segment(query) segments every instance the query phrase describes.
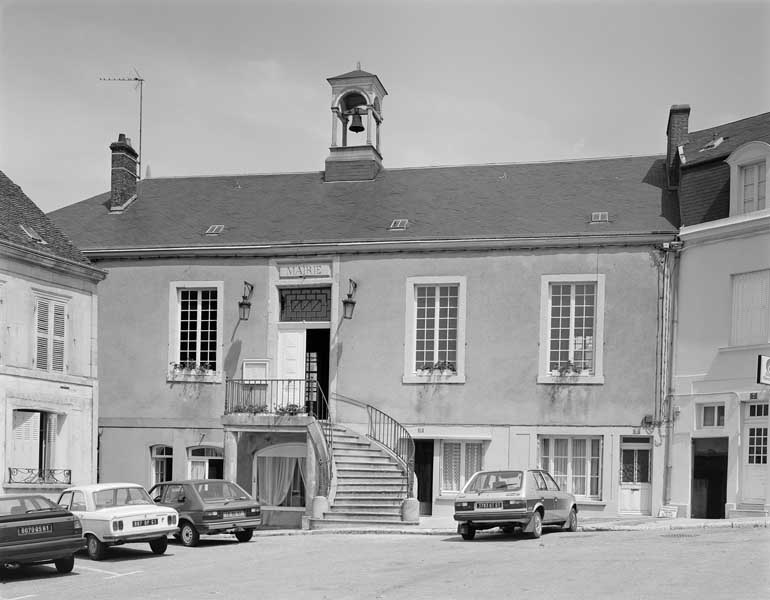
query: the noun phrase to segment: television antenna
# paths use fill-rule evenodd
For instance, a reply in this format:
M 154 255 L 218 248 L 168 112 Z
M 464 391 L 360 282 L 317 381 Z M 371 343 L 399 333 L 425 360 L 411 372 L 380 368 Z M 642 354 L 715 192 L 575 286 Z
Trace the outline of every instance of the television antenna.
M 142 159 L 142 117 L 143 95 L 143 86 L 144 80 L 139 73 L 136 68 L 133 68 L 133 75 L 129 75 L 128 77 L 115 77 L 111 78 L 103 77 L 98 78 L 102 81 L 119 81 L 121 82 L 132 81 L 136 82 L 135 88 L 138 87 L 140 91 L 139 114 L 139 138 L 138 163 L 138 168 L 139 172 L 138 179 L 141 179 L 142 169 L 141 171 Z

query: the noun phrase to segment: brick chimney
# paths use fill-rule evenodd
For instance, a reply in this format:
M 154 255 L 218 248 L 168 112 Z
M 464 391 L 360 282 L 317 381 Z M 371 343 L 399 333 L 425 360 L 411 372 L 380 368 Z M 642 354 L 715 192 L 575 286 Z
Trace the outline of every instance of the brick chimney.
M 111 189 L 109 207 L 111 211 L 121 211 L 136 197 L 137 185 L 137 161 L 138 155 L 131 145 L 131 141 L 121 132 L 117 141 L 112 143 L 110 149 L 112 153 L 111 166 Z
M 688 141 L 688 125 L 690 110 L 689 104 L 683 104 L 679 105 L 671 105 L 666 132 L 667 138 L 667 149 L 666 170 L 670 188 L 678 186 L 678 174 L 673 168 L 678 151 L 678 147 L 684 144 Z

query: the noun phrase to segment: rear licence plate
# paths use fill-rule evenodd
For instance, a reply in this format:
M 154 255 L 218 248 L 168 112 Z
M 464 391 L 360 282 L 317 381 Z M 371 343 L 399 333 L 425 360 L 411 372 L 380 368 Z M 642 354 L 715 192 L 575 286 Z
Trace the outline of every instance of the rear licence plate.
M 479 502 L 475 504 L 477 509 L 495 509 L 502 508 L 502 502 Z
M 42 534 L 52 533 L 52 524 L 41 524 L 39 525 L 34 525 L 18 527 L 17 532 L 19 536 Z
M 158 519 L 148 519 L 146 520 L 136 520 L 132 522 L 132 526 L 134 527 L 138 527 L 156 525 L 158 524 Z
M 225 513 L 225 517 L 230 518 L 243 518 L 247 515 L 245 515 L 245 511 L 230 511 Z

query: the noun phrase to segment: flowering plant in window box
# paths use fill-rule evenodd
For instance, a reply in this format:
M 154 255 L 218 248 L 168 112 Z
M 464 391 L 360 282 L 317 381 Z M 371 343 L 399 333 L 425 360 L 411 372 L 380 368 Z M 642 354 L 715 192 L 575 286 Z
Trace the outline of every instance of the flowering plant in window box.
M 445 375 L 451 375 L 456 374 L 456 367 L 454 363 L 446 361 L 440 361 L 433 364 L 424 363 L 417 369 L 417 373 L 421 375 L 430 375 L 434 373 L 437 373 Z
M 170 364 L 176 374 L 186 373 L 184 374 L 202 375 L 210 373 L 214 370 L 214 364 L 206 362 L 202 363 L 190 362 L 174 362 Z
M 233 407 L 232 412 L 239 413 L 258 414 L 267 413 L 267 403 L 261 403 L 259 404 L 242 405 L 237 405 Z
M 288 405 L 277 407 L 275 412 L 280 415 L 295 415 L 306 412 L 304 408 L 296 404 L 286 404 Z

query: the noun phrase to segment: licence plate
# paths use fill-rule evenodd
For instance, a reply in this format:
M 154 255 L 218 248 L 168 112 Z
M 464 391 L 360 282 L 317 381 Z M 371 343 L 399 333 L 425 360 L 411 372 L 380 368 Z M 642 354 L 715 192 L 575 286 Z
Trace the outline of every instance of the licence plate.
M 19 536 L 33 535 L 38 534 L 43 534 L 52 533 L 52 524 L 42 524 L 38 525 L 23 526 L 17 528 L 17 532 Z
M 493 509 L 502 508 L 502 502 L 479 502 L 475 504 L 477 509 Z
M 134 527 L 138 527 L 156 525 L 158 524 L 158 519 L 147 519 L 145 520 L 136 520 L 132 522 L 132 526 Z
M 230 511 L 224 514 L 228 518 L 242 518 L 246 516 L 244 511 Z

